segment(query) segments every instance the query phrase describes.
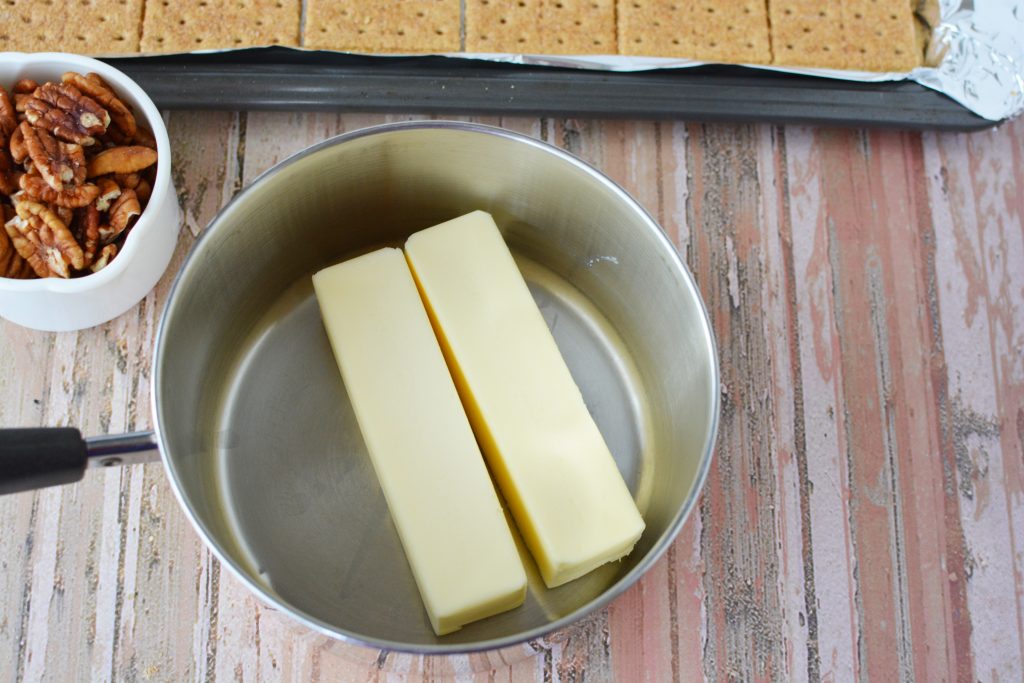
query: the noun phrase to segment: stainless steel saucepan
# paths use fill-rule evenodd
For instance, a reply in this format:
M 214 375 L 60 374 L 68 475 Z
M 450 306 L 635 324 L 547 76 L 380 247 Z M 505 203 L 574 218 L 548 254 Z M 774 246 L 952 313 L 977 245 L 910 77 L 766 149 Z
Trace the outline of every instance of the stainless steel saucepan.
M 76 430 L 6 430 L 0 433 L 0 492 L 78 480 L 88 463 L 130 462 L 160 453 L 180 503 L 205 543 L 255 594 L 306 625 L 333 637 L 386 649 L 426 653 L 456 653 L 503 647 L 541 636 L 605 605 L 636 581 L 665 552 L 691 510 L 709 467 L 718 418 L 719 378 L 711 326 L 693 278 L 652 217 L 611 180 L 571 155 L 533 139 L 495 128 L 463 123 L 428 121 L 379 126 L 331 138 L 273 167 L 229 203 L 202 234 L 177 277 L 157 333 L 152 401 L 154 432 L 83 440 Z M 525 605 L 440 638 L 433 633 L 382 496 L 321 323 L 310 282 L 312 272 L 359 252 L 404 241 L 408 234 L 476 209 L 490 211 L 508 241 L 603 434 L 644 515 L 647 530 L 629 557 L 552 591 L 544 588 L 527 556 L 530 590 Z

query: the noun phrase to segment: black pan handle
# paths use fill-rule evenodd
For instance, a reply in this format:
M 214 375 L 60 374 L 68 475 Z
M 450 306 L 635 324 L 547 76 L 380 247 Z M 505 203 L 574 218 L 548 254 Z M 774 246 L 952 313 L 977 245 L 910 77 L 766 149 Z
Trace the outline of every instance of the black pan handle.
M 83 439 L 79 430 L 72 428 L 12 428 L 0 430 L 0 495 L 57 485 L 77 482 L 83 477 L 86 467 L 101 467 L 154 461 L 160 457 L 152 432 L 142 432 L 123 435 L 108 435 Z
M 84 474 L 88 457 L 88 450 L 79 430 L 72 428 L 17 428 L 0 430 L 0 495 L 80 481 Z

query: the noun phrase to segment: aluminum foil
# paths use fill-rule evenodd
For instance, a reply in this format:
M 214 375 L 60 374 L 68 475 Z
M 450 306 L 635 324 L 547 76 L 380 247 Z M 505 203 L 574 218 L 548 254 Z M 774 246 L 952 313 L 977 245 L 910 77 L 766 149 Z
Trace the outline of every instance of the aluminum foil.
M 1024 0 L 940 0 L 941 22 L 934 28 L 929 48 L 928 61 L 938 66 L 917 68 L 908 76 L 913 80 L 946 94 L 981 116 L 994 121 L 1024 112 Z

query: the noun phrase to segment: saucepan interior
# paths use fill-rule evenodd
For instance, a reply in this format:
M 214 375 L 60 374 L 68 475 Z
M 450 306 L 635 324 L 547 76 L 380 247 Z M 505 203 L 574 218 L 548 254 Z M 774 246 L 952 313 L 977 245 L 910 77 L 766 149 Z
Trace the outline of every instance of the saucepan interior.
M 159 436 L 172 481 L 197 528 L 221 559 L 263 598 L 310 626 L 337 637 L 386 648 L 423 652 L 457 652 L 509 645 L 568 623 L 621 593 L 665 551 L 694 502 L 708 466 L 716 424 L 718 384 L 714 345 L 706 314 L 691 277 L 653 220 L 613 183 L 574 158 L 534 140 L 492 128 L 457 123 L 429 122 L 383 126 L 328 140 L 275 167 L 236 198 L 209 226 L 179 275 L 161 325 L 156 354 L 154 403 Z M 438 639 L 430 628 L 322 329 L 309 279 L 314 270 L 381 245 L 398 244 L 413 232 L 478 208 L 494 214 L 646 519 L 647 530 L 629 558 L 555 590 L 546 590 L 529 562 L 530 593 L 524 606 Z

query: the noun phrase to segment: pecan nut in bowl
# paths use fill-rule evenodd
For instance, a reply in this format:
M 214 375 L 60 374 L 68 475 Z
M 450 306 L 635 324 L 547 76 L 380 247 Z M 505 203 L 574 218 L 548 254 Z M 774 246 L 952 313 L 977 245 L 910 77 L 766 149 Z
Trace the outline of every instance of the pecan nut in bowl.
M 25 142 L 23 133 L 19 125 L 17 126 L 10 135 L 8 143 L 8 150 L 15 163 L 20 165 L 26 162 L 29 158 L 28 150 Z
M 55 190 L 64 190 L 66 184 L 78 185 L 85 181 L 86 164 L 83 149 L 79 144 L 61 142 L 45 130 L 32 126 L 27 122 L 23 122 L 19 127 L 29 157 L 44 180 Z
M 29 78 L 22 78 L 13 84 L 11 91 L 15 94 L 32 94 L 39 86 L 38 82 Z
M 26 93 L 14 92 L 12 98 L 19 121 L 25 118 L 25 114 L 28 102 L 32 97 L 31 93 Z
M 73 234 L 82 248 L 85 266 L 91 268 L 100 245 L 100 212 L 95 205 L 89 205 L 76 210 L 70 226 Z
M 7 138 L 11 135 L 18 124 L 17 115 L 13 101 L 7 91 L 0 84 L 0 137 Z
M 18 253 L 28 262 L 39 277 L 70 277 L 71 268 L 80 269 L 85 267 L 84 255 L 82 249 L 63 221 L 50 209 L 44 205 L 30 200 L 19 201 L 15 208 L 16 215 L 5 223 L 5 228 Z
M 100 228 L 99 232 L 101 243 L 105 245 L 112 243 L 126 230 L 134 219 L 141 214 L 141 209 L 135 190 L 125 189 L 110 207 L 109 212 L 109 225 Z
M 55 136 L 64 140 L 85 146 L 90 146 L 95 143 L 96 137 L 106 132 L 111 119 L 109 113 L 97 102 L 83 93 L 74 86 L 66 83 L 45 83 L 35 90 L 25 104 L 26 119 L 36 126 L 49 130 Z
M 18 191 L 22 172 L 18 165 L 12 158 L 6 146 L 4 137 L 0 134 L 0 193 L 10 195 Z
M 74 86 L 80 91 L 105 107 L 110 117 L 111 123 L 117 127 L 123 139 L 131 139 L 136 133 L 136 122 L 134 116 L 128 108 L 101 79 L 98 74 L 90 73 L 84 76 L 75 72 L 67 72 L 61 76 L 63 81 Z
M 34 276 L 32 268 L 17 251 L 5 229 L 0 229 L 0 277 L 16 279 L 23 279 Z M 13 207 L 6 205 L 2 205 L 0 215 L 4 223 L 16 217 Z
M 49 203 L 44 203 L 65 225 L 70 227 L 74 214 L 74 210 L 68 207 L 64 207 Z
M 141 180 L 141 175 L 133 172 L 134 173 L 116 173 L 111 176 L 114 181 L 123 189 L 136 189 Z
M 131 144 L 144 146 L 156 150 L 157 148 L 157 142 L 152 132 L 148 129 L 142 126 L 137 126 L 135 134 L 132 138 Z
M 104 246 L 99 255 L 89 267 L 92 272 L 98 272 L 107 266 L 116 255 L 118 250 L 116 244 L 109 244 Z
M 92 178 L 103 175 L 114 174 L 129 174 L 148 168 L 157 162 L 157 151 L 144 146 L 118 146 L 104 150 L 89 160 L 87 177 Z
M 99 194 L 98 185 L 90 184 L 72 185 L 62 190 L 55 190 L 40 175 L 30 174 L 24 174 L 20 177 L 19 184 L 20 188 L 30 197 L 37 200 L 55 204 L 62 207 L 76 208 L 88 205 L 98 198 Z
M 111 203 L 119 197 L 122 191 L 121 187 L 112 178 L 99 178 L 95 181 L 98 188 L 98 194 L 95 201 L 95 208 L 101 211 L 105 211 L 109 210 Z
M 140 203 L 144 205 L 147 204 L 151 196 L 152 190 L 152 186 L 149 180 L 142 178 L 134 189 Z

